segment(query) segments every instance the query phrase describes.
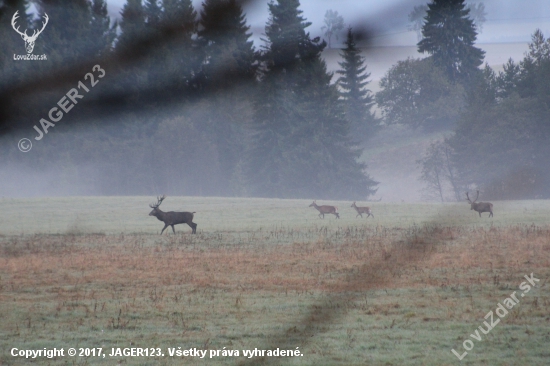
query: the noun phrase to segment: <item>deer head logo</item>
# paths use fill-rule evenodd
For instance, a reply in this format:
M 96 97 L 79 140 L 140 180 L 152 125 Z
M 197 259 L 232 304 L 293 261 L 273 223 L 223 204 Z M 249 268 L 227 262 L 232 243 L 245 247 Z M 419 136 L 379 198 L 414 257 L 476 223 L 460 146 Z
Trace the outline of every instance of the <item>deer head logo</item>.
M 37 38 L 43 31 L 47 24 L 49 19 L 46 13 L 44 15 L 44 20 L 42 28 L 38 31 L 34 30 L 32 35 L 30 36 L 27 35 L 27 29 L 23 32 L 19 31 L 19 27 L 16 28 L 16 20 L 19 16 L 18 15 L 18 10 L 13 16 L 11 24 L 13 28 L 16 32 L 20 34 L 25 43 L 25 47 L 28 54 L 31 54 L 34 48 L 35 42 Z

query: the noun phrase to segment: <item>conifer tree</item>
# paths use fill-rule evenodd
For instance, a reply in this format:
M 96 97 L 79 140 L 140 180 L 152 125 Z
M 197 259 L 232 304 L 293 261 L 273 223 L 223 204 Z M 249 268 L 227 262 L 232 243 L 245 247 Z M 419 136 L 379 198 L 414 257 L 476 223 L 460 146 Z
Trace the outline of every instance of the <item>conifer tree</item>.
M 431 54 L 435 65 L 442 68 L 452 82 L 461 81 L 467 81 L 474 73 L 479 72 L 478 68 L 483 62 L 485 52 L 474 46 L 477 36 L 476 28 L 473 20 L 469 17 L 470 9 L 466 8 L 463 0 L 433 0 L 428 6 L 426 21 L 422 28 L 423 39 L 418 44 L 418 52 Z
M 191 0 L 163 0 L 162 4 L 161 23 L 174 29 L 178 34 L 177 40 L 171 41 L 165 44 L 162 51 L 158 53 L 163 55 L 161 64 L 165 74 L 169 77 L 165 82 L 165 86 L 169 86 L 173 93 L 173 97 L 178 98 L 193 92 L 196 88 L 194 81 L 196 78 L 196 74 L 200 68 L 201 61 L 197 51 L 197 47 L 193 38 L 196 34 L 198 25 L 196 20 L 197 13 L 192 4 Z
M 326 65 L 320 55 L 327 43 L 311 39 L 305 29 L 311 24 L 302 17 L 298 0 L 279 0 L 269 4 L 270 19 L 266 27 L 266 43 L 264 57 L 265 69 L 263 73 L 261 89 L 255 106 L 254 143 L 249 153 L 248 175 L 253 195 L 273 197 L 298 197 L 339 198 L 366 197 L 375 192 L 374 187 L 376 183 L 363 173 L 365 166 L 357 161 L 361 151 L 354 148 L 349 135 L 349 125 L 343 115 L 336 86 L 330 83 L 332 75 L 327 72 Z
M 120 30 L 121 32 L 118 38 L 117 44 L 116 46 L 118 50 L 122 50 L 127 47 L 133 44 L 139 37 L 143 37 L 145 34 L 145 12 L 141 0 L 127 0 L 121 12 Z
M 204 71 L 207 84 L 217 83 L 232 86 L 236 83 L 241 83 L 254 80 L 256 76 L 255 54 L 249 31 L 250 27 L 246 25 L 246 18 L 240 5 L 234 0 L 206 0 L 203 4 L 200 23 L 203 28 L 198 33 L 205 59 Z
M 159 4 L 157 0 L 145 0 L 144 10 L 146 21 L 147 26 L 153 29 L 157 29 L 160 23 L 161 13 L 161 9 Z
M 376 132 L 379 126 L 379 122 L 375 116 L 371 109 L 374 104 L 374 99 L 370 91 L 366 88 L 370 74 L 366 72 L 365 58 L 361 56 L 360 52 L 357 48 L 354 40 L 354 36 L 351 28 L 349 27 L 345 43 L 346 47 L 340 55 L 344 60 L 338 63 L 342 69 L 336 72 L 341 75 L 337 82 L 340 89 L 340 94 L 345 113 L 345 117 L 350 125 L 352 137 L 353 136 L 360 141 L 365 141 L 373 136 Z
M 166 97 L 162 92 L 171 76 L 170 77 L 163 66 L 167 57 L 171 56 L 165 47 L 158 47 L 161 49 L 150 50 L 146 58 L 143 63 L 143 69 L 146 70 L 147 80 L 146 88 L 154 93 L 147 92 L 148 95 L 141 98 L 154 105 L 157 100 L 162 100 Z M 145 27 L 146 37 L 160 38 L 161 34 L 161 9 L 158 0 L 146 0 L 143 8 L 145 19 Z
M 89 38 L 91 43 L 91 53 L 95 56 L 104 56 L 112 50 L 116 34 L 117 22 L 111 22 L 111 20 L 107 10 L 107 3 L 103 0 L 93 0 L 91 4 L 92 18 Z
M 41 25 L 46 13 L 49 19 L 46 30 L 40 35 L 41 41 L 37 46 L 37 53 L 41 53 L 41 46 L 48 57 L 48 65 L 53 68 L 75 64 L 86 58 L 94 56 L 90 41 L 90 36 L 92 20 L 92 16 L 90 4 L 87 0 L 78 0 L 67 2 L 60 0 L 40 0 L 38 3 L 39 12 L 38 25 Z
M 146 18 L 145 12 L 141 0 L 127 0 L 121 12 L 120 27 L 120 31 L 115 47 L 117 52 L 123 53 L 132 48 L 141 39 L 147 35 L 147 31 L 145 22 Z M 118 89 L 117 94 L 128 95 L 126 102 L 131 103 L 141 104 L 140 91 L 146 90 L 148 83 L 146 65 L 146 61 L 142 61 L 139 65 L 132 65 L 124 69 L 118 76 L 119 80 L 115 85 Z
M 198 34 L 200 47 L 203 60 L 201 86 L 204 98 L 202 102 L 208 111 L 203 119 L 209 135 L 213 137 L 219 152 L 220 164 L 227 189 L 226 194 L 240 195 L 244 190 L 241 163 L 244 146 L 244 127 L 248 122 L 249 118 L 246 110 L 251 109 L 248 100 L 253 93 L 256 79 L 257 67 L 256 55 L 250 38 L 249 27 L 246 23 L 246 18 L 240 5 L 234 0 L 206 0 L 203 4 L 200 23 L 201 29 Z

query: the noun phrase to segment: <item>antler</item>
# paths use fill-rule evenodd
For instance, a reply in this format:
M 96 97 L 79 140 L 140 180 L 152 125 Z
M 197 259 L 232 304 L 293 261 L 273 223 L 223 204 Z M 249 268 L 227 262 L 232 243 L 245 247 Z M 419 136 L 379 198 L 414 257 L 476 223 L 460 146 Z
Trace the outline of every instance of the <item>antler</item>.
M 26 34 L 26 30 L 24 33 L 20 31 L 19 32 L 19 27 L 18 25 L 16 29 L 16 19 L 19 18 L 18 13 L 18 11 L 15 11 L 17 12 L 13 15 L 11 24 L 13 29 L 19 34 L 22 36 L 24 36 L 28 37 L 28 35 Z
M 476 202 L 479 196 L 479 190 L 477 190 L 476 200 L 475 198 L 474 202 Z
M 162 202 L 166 197 L 166 195 L 164 195 L 161 197 L 157 196 L 157 203 L 155 204 L 150 204 L 149 206 L 152 208 L 158 208 Z
M 49 18 L 47 14 L 46 13 L 44 14 L 45 22 L 43 22 L 42 21 L 43 25 L 42 29 L 37 32 L 36 30 L 34 31 L 32 36 L 28 38 L 37 38 L 42 32 L 45 28 L 48 23 Z
M 467 200 L 469 203 L 472 203 L 469 197 L 468 192 L 466 192 Z

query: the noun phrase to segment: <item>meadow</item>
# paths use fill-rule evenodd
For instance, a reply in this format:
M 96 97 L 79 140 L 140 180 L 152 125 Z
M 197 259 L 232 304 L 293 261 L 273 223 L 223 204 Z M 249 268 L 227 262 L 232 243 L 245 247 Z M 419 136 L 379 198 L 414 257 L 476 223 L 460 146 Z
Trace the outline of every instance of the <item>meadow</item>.
M 9 355 L 11 349 L 77 348 L 102 348 L 108 355 L 112 348 L 161 348 L 164 356 L 142 357 L 65 357 L 35 359 L 36 364 L 243 365 L 547 365 L 550 358 L 550 297 L 547 280 L 550 275 L 550 201 L 520 201 L 494 202 L 494 218 L 480 217 L 465 203 L 356 203 L 373 207 L 374 219 L 357 218 L 350 202 L 317 202 L 339 206 L 340 221 L 329 215 L 320 220 L 308 200 L 177 197 L 168 197 L 159 208 L 168 211 L 196 211 L 197 235 L 191 235 L 188 225 L 176 225 L 176 234 L 158 235 L 164 224 L 148 214 L 154 197 L 76 197 L 23 199 L 1 198 L 0 206 L 0 364 L 21 364 L 27 360 Z M 488 334 L 478 331 L 480 341 L 472 337 L 493 310 L 516 290 L 519 301 Z M 303 355 L 295 357 L 245 357 L 242 350 L 297 350 Z M 206 358 L 169 356 L 169 348 L 208 350 Z M 539 281 L 527 294 L 518 288 L 532 272 Z M 210 350 L 239 350 L 239 356 L 210 356 Z M 473 346 L 460 362 L 451 349 L 462 355 L 468 338 Z

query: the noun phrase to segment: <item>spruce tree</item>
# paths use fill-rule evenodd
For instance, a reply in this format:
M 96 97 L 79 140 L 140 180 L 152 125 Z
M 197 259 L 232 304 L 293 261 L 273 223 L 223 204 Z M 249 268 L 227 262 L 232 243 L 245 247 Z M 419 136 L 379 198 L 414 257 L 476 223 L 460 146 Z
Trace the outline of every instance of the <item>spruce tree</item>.
M 247 110 L 251 109 L 248 100 L 254 93 L 257 69 L 256 55 L 250 38 L 249 27 L 246 23 L 246 18 L 240 5 L 234 0 L 206 0 L 203 4 L 200 23 L 201 29 L 198 34 L 200 47 L 203 58 L 201 89 L 204 98 L 202 102 L 208 112 L 204 113 L 205 127 L 218 148 L 221 168 L 227 189 L 225 194 L 234 195 L 242 194 L 245 189 L 242 185 L 242 156 L 244 149 L 244 127 L 249 121 Z
M 41 26 L 46 13 L 49 20 L 44 32 L 40 36 L 41 41 L 37 46 L 36 53 L 46 53 L 48 57 L 48 66 L 53 68 L 65 66 L 78 63 L 84 59 L 94 56 L 90 39 L 90 35 L 92 20 L 92 16 L 90 4 L 87 0 L 78 0 L 67 2 L 60 0 L 41 0 L 37 3 L 39 10 L 39 17 L 36 26 Z
M 144 10 L 146 21 L 147 26 L 153 29 L 158 29 L 160 23 L 161 13 L 161 9 L 158 0 L 145 0 Z
M 205 60 L 204 69 L 206 84 L 222 84 L 226 86 L 233 86 L 237 83 L 254 80 L 256 75 L 255 54 L 249 31 L 250 27 L 246 25 L 246 18 L 240 5 L 234 0 L 206 0 L 203 4 L 200 23 L 202 27 L 198 34 Z
M 116 44 L 117 50 L 122 51 L 136 42 L 139 37 L 143 37 L 145 34 L 145 22 L 146 18 L 144 9 L 141 0 L 128 0 L 121 11 L 120 32 L 121 32 L 118 38 L 117 45 Z
M 146 88 L 153 92 L 147 92 L 147 96 L 143 96 L 143 99 L 150 103 L 154 104 L 158 101 L 163 101 L 165 97 L 162 92 L 171 76 L 168 75 L 163 65 L 167 56 L 164 48 L 162 46 L 149 51 L 146 58 L 143 63 L 143 67 L 146 71 L 147 79 L 147 83 Z M 145 27 L 146 37 L 151 37 L 155 39 L 161 39 L 161 9 L 158 0 L 145 0 L 143 9 L 145 18 Z
M 372 137 L 376 132 L 379 126 L 379 121 L 375 116 L 371 109 L 374 104 L 374 99 L 370 91 L 366 88 L 370 74 L 366 72 L 365 58 L 361 56 L 360 52 L 357 48 L 354 40 L 354 36 L 351 28 L 349 27 L 345 43 L 346 47 L 340 55 L 344 60 L 338 63 L 342 69 L 336 72 L 341 75 L 337 81 L 340 90 L 340 94 L 345 113 L 346 120 L 350 123 L 351 133 L 358 141 L 365 141 Z
M 338 98 L 337 87 L 331 83 L 331 75 L 320 55 L 327 43 L 311 40 L 305 29 L 311 24 L 302 17 L 298 0 L 279 0 L 268 4 L 271 16 L 266 28 L 266 42 L 261 90 L 255 106 L 254 143 L 249 153 L 248 174 L 252 195 L 274 197 L 359 198 L 364 198 L 376 191 L 372 188 L 377 184 L 363 173 L 365 166 L 357 161 L 361 152 L 353 147 L 349 134 L 349 125 L 345 119 Z
M 452 82 L 466 81 L 472 77 L 474 73 L 479 72 L 478 68 L 483 62 L 485 52 L 473 46 L 478 35 L 473 20 L 469 17 L 470 9 L 466 8 L 463 0 L 433 0 L 428 6 L 426 20 L 422 29 L 423 38 L 418 44 L 418 52 L 430 54 L 434 61 L 435 65 L 442 68 Z
M 115 50 L 120 54 L 124 54 L 128 50 L 133 48 L 138 41 L 147 35 L 147 31 L 145 22 L 146 18 L 144 9 L 141 0 L 128 0 L 121 11 L 120 28 L 120 33 L 117 39 Z M 127 95 L 125 102 L 132 104 L 141 104 L 140 92 L 146 89 L 148 84 L 146 67 L 146 63 L 142 58 L 142 62 L 138 65 L 132 65 L 123 69 L 118 75 L 119 81 L 115 84 L 118 89 L 117 94 L 122 95 Z
M 197 50 L 193 38 L 196 33 L 198 24 L 196 20 L 197 14 L 192 4 L 191 0 L 162 0 L 161 24 L 175 30 L 178 34 L 177 39 L 164 44 L 162 52 L 163 55 L 162 68 L 169 77 L 165 85 L 169 85 L 174 91 L 175 97 L 179 98 L 183 94 L 189 93 L 194 89 L 193 80 L 197 71 L 200 67 L 201 60 L 197 55 Z
M 117 23 L 116 21 L 112 23 L 107 10 L 107 3 L 103 0 L 93 0 L 91 4 L 92 18 L 90 32 L 91 52 L 94 56 L 104 56 L 112 50 L 114 41 L 116 34 Z

